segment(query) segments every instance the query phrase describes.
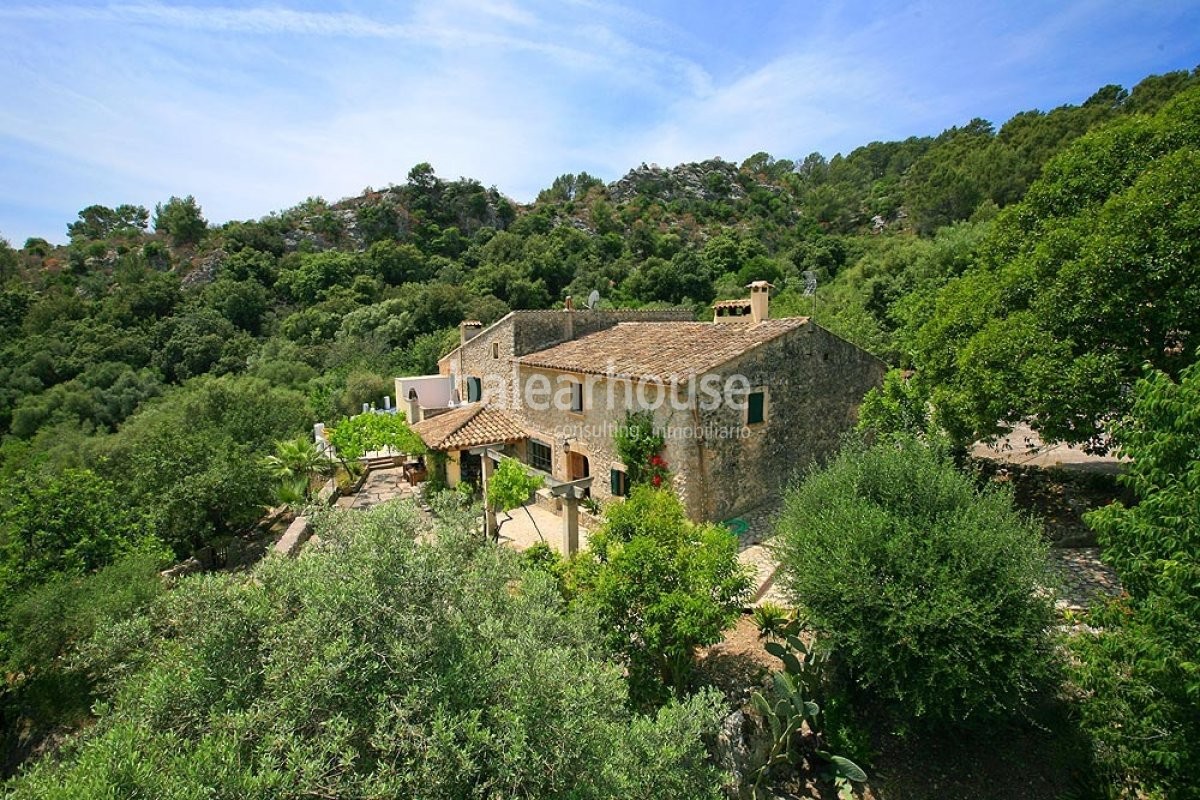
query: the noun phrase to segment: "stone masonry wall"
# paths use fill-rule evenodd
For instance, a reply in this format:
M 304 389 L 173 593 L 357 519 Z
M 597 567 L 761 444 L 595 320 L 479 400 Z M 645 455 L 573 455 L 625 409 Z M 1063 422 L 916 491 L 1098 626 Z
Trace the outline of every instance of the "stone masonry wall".
M 558 390 L 560 376 L 585 383 L 584 412 L 578 413 L 559 409 L 553 402 L 543 409 L 526 406 L 514 412 L 531 436 L 550 447 L 553 461 L 552 475 L 561 480 L 568 480 L 568 453 L 563 446 L 569 439 L 570 451 L 587 456 L 594 481 L 591 488 L 592 497 L 603 501 L 611 498 L 610 472 L 613 468 L 624 469 L 613 444 L 613 432 L 624 423 L 628 411 L 646 407 L 654 408 L 655 424 L 663 430 L 678 429 L 692 424 L 691 409 L 673 409 L 669 403 L 658 401 L 659 387 L 647 386 L 639 396 L 636 385 L 625 381 L 612 381 L 601 376 L 584 376 L 547 369 L 521 367 L 522 382 L 527 382 L 536 375 L 546 378 L 553 392 Z M 686 456 L 686 451 L 676 449 L 673 442 L 669 441 L 664 454 L 675 472 L 674 458 Z M 676 488 L 683 491 L 682 472 L 676 472 Z
M 720 368 L 722 384 L 732 374 L 744 374 L 753 389 L 766 389 L 766 422 L 747 428 L 745 408 L 672 408 L 672 403 L 658 403 L 655 423 L 670 433 L 664 454 L 674 477 L 674 487 L 694 519 L 723 520 L 776 497 L 794 474 L 837 450 L 842 435 L 854 424 L 863 395 L 881 382 L 886 366 L 875 357 L 811 323 L 749 352 Z M 438 362 L 441 373 L 483 377 L 484 401 L 512 412 L 534 436 L 551 447 L 554 477 L 568 479 L 563 431 L 582 431 L 590 435 L 571 435 L 571 450 L 587 455 L 593 477 L 592 496 L 602 500 L 610 498 L 610 469 L 618 463 L 610 432 L 624 421 L 628 409 L 642 407 L 635 393 L 632 403 L 626 402 L 623 382 L 617 382 L 614 405 L 607 404 L 608 381 L 598 376 L 570 375 L 590 386 L 583 415 L 553 408 L 541 411 L 511 405 L 516 376 L 512 359 L 566 340 L 569 322 L 576 337 L 626 320 L 691 319 L 687 311 L 636 312 L 538 311 L 511 314 Z M 553 391 L 559 388 L 557 371 L 520 367 L 521 384 L 535 374 L 545 375 Z M 458 389 L 465 400 L 465 379 Z
M 712 436 L 692 442 L 686 493 L 689 513 L 695 518 L 725 519 L 776 497 L 796 474 L 837 451 L 843 435 L 856 423 L 859 403 L 868 390 L 880 384 L 887 366 L 876 357 L 812 324 L 749 352 L 722 368 L 723 378 L 735 374 L 745 375 L 753 391 L 762 387 L 766 391 L 765 422 L 746 428 L 746 410 L 726 407 L 699 412 L 701 430 L 728 431 L 740 428 L 748 434 L 741 439 Z

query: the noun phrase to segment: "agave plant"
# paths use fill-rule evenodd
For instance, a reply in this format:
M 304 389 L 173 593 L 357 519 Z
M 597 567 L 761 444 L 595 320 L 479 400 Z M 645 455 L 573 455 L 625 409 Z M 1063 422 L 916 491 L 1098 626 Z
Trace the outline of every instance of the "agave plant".
M 783 606 L 767 601 L 754 608 L 752 618 L 759 632 L 759 638 L 775 639 L 781 638 L 786 634 L 788 626 L 793 617 L 793 613 Z

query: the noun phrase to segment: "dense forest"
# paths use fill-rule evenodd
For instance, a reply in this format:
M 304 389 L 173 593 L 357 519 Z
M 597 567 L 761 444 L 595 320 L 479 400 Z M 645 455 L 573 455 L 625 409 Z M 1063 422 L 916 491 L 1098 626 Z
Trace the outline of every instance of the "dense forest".
M 447 180 L 421 162 L 401 182 L 332 203 L 317 197 L 261 219 L 210 225 L 192 196 L 172 197 L 154 207 L 90 205 L 67 225 L 68 244 L 0 242 L 0 657 L 7 678 L 0 695 L 6 770 L 28 755 L 27 743 L 90 717 L 93 702 L 131 691 L 118 641 L 101 659 L 78 655 L 95 631 L 161 600 L 160 567 L 237 536 L 274 504 L 277 483 L 263 457 L 319 420 L 332 423 L 389 394 L 393 375 L 434 372 L 437 358 L 457 343 L 457 324 L 468 317 L 490 323 L 513 309 L 550 308 L 597 291 L 603 307 L 685 305 L 704 319 L 713 300 L 741 296 L 752 279 L 773 282 L 772 315 L 807 315 L 898 368 L 868 404 L 868 416 L 920 434 L 935 430 L 959 446 L 1029 420 L 1047 440 L 1073 442 L 1101 451 L 1123 445 L 1111 426 L 1148 400 L 1134 388 L 1141 376 L 1189 387 L 1200 346 L 1200 73 L 1199 69 L 1149 77 L 1128 91 L 1110 84 L 1078 105 L 1023 112 L 999 126 L 978 118 L 935 135 L 867 144 L 843 155 L 787 159 L 756 152 L 739 164 L 718 159 L 668 169 L 643 164 L 609 185 L 585 173 L 562 175 L 526 206 L 470 179 Z M 610 782 L 617 794 L 638 783 L 638 756 L 667 759 L 668 737 L 700 725 L 711 697 L 640 722 L 614 712 L 594 734 L 617 742 L 631 728 Z M 205 602 L 245 620 L 278 603 L 303 574 L 268 575 L 267 601 L 205 582 L 163 614 L 202 620 Z M 511 578 L 512 564 L 485 563 L 448 547 L 431 557 L 440 570 L 462 561 L 472 580 L 491 587 Z M 587 667 L 591 703 L 620 696 L 604 666 Z M 204 627 L 187 646 L 230 651 L 221 631 Z M 554 670 L 552 623 L 532 634 Z M 109 727 L 109 740 L 155 716 L 147 710 Z M 1194 602 L 1195 591 L 1176 575 L 1171 602 Z M 514 625 L 519 612 L 493 591 L 498 617 Z M 341 569 L 364 569 L 362 552 L 346 552 Z M 283 621 L 255 617 L 265 636 Z M 560 637 L 583 639 L 573 619 Z

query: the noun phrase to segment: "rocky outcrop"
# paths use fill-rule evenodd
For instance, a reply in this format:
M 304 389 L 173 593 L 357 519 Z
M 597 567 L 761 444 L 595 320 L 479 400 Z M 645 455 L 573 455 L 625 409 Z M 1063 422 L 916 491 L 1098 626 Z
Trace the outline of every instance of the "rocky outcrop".
M 365 241 L 359 229 L 357 216 L 354 208 L 331 208 L 318 213 L 304 216 L 297 220 L 292 228 L 283 234 L 285 247 L 289 252 L 303 249 L 317 252 L 331 249 L 362 250 L 365 246 Z
M 706 161 L 682 164 L 670 169 L 644 163 L 608 187 L 609 194 L 614 202 L 624 202 L 642 194 L 665 201 L 680 200 L 739 200 L 745 198 L 746 194 L 738 166 L 715 157 Z
M 228 256 L 223 249 L 218 249 L 193 260 L 192 268 L 181 278 L 181 282 L 184 287 L 202 286 L 213 282 Z

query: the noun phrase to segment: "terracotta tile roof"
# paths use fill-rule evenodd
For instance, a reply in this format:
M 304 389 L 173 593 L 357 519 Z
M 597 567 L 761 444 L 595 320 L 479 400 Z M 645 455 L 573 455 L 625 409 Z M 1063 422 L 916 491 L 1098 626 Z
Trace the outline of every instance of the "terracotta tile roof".
M 514 442 L 527 437 L 526 433 L 513 418 L 501 411 L 476 402 L 423 420 L 411 426 L 429 448 L 440 451 L 459 450 L 489 444 Z
M 742 307 L 749 308 L 752 302 L 748 299 L 737 299 L 735 300 L 725 300 L 716 302 L 712 304 L 711 308 L 725 308 Z
M 755 324 L 744 322 L 713 323 L 707 322 L 641 322 L 621 323 L 611 328 L 575 339 L 517 359 L 520 364 L 588 374 L 610 374 L 635 378 L 652 377 L 663 379 L 707 372 L 766 342 L 803 327 L 809 322 L 807 316 L 768 320 Z

